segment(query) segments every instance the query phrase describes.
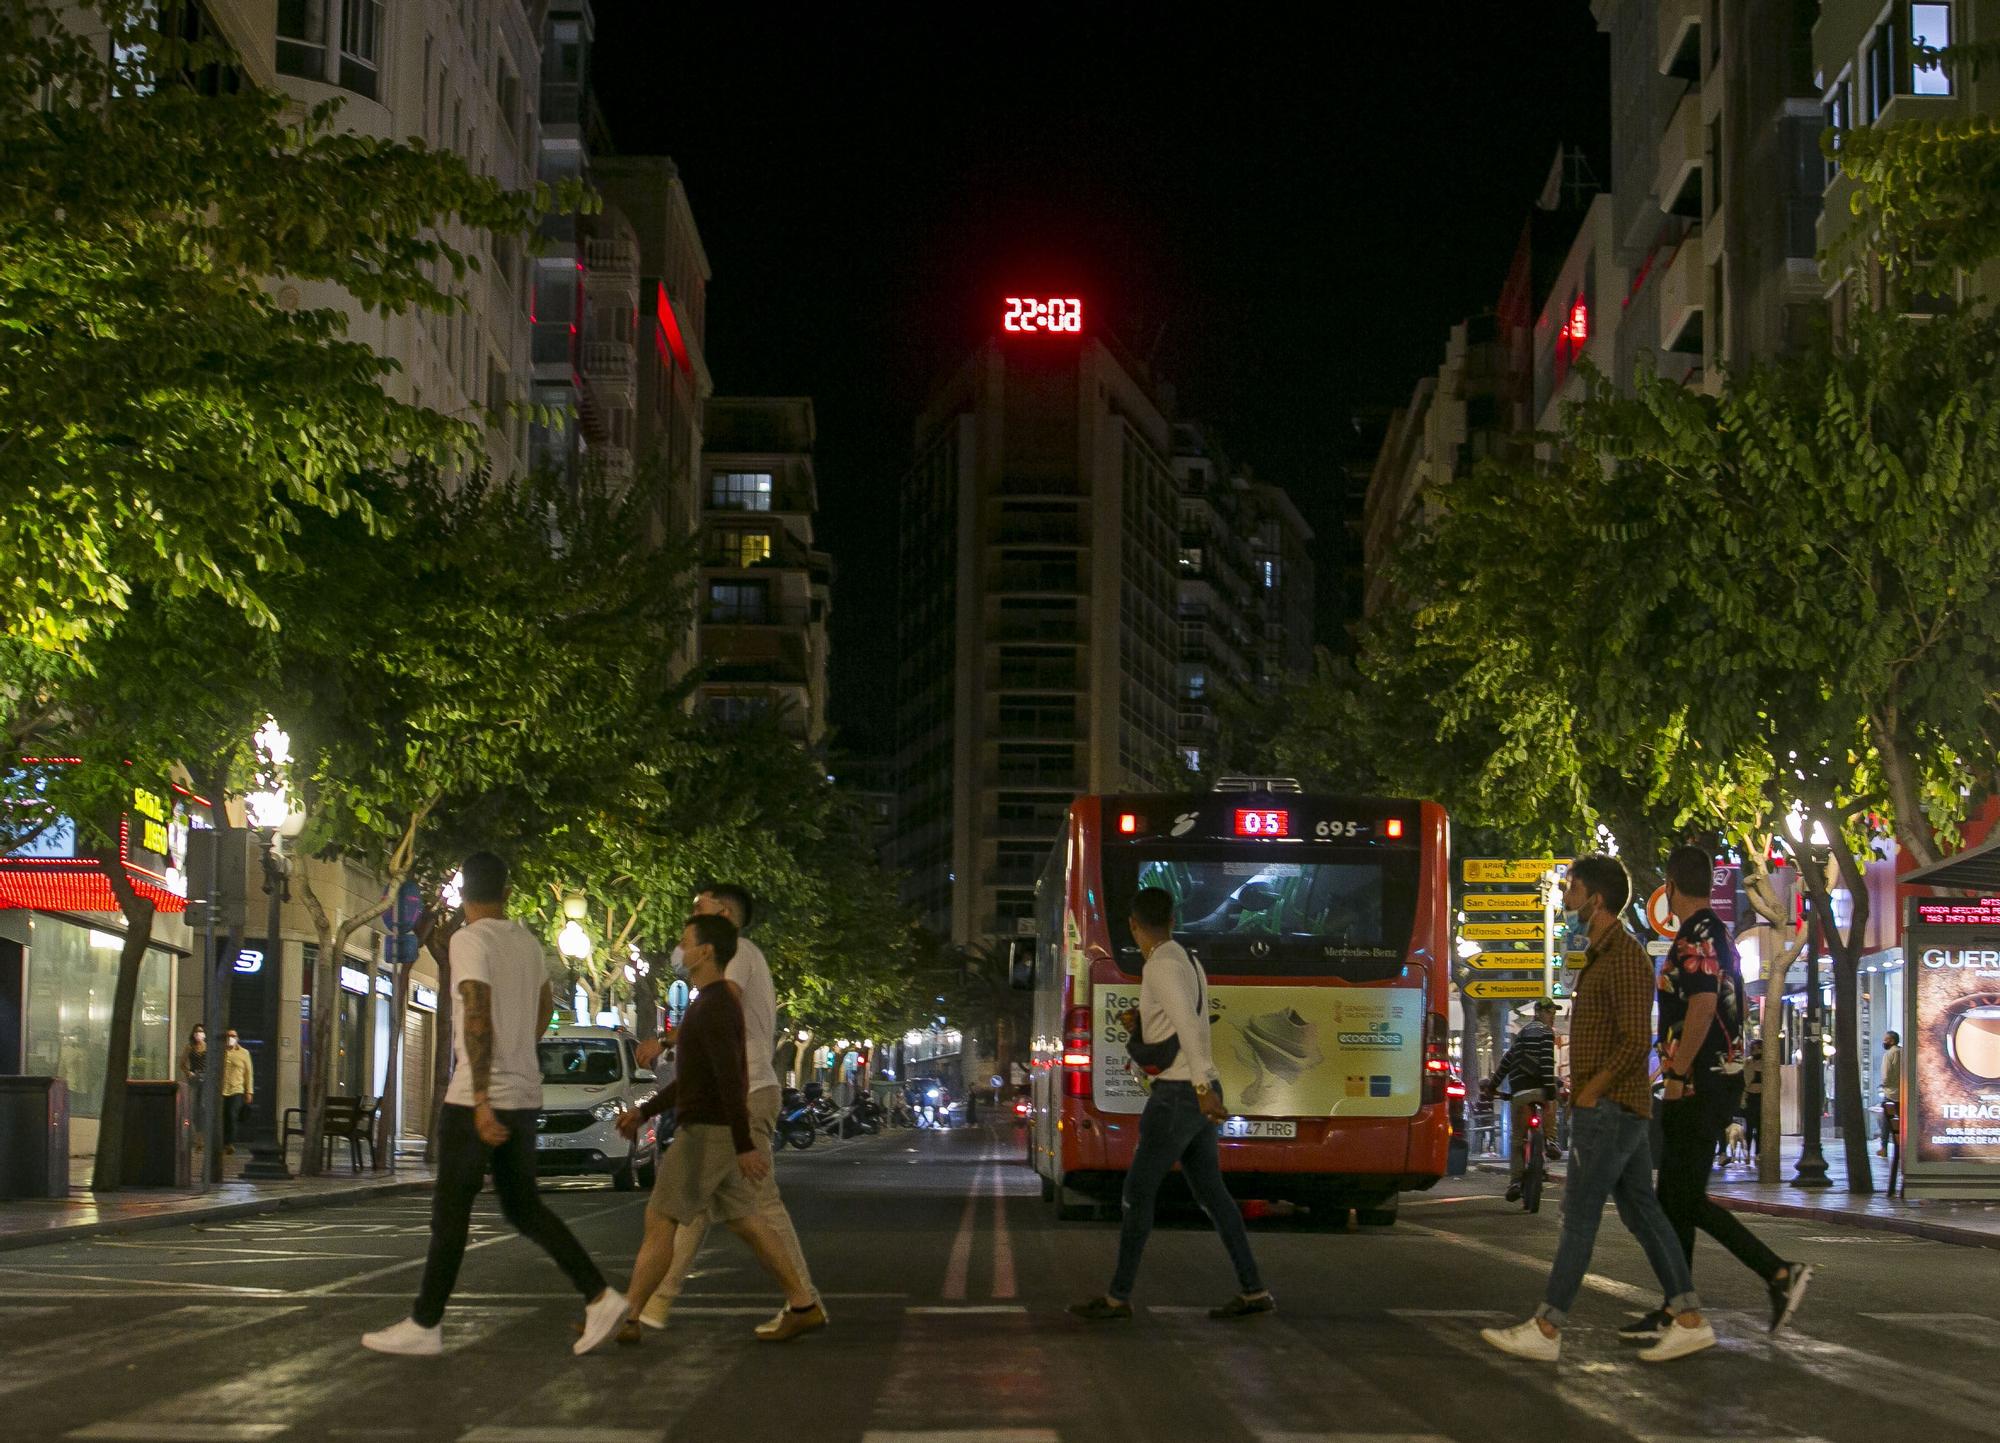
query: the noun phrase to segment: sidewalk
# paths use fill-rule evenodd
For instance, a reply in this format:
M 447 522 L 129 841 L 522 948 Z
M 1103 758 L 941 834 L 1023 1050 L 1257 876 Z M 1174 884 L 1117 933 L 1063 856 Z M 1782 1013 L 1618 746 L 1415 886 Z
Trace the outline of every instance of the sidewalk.
M 0 1252 L 108 1233 L 143 1230 L 192 1222 L 241 1217 L 272 1211 L 327 1206 L 401 1193 L 429 1190 L 434 1174 L 417 1158 L 398 1158 L 396 1173 L 351 1172 L 345 1157 L 337 1157 L 331 1170 L 320 1178 L 297 1177 L 298 1148 L 293 1146 L 289 1162 L 295 1174 L 293 1180 L 256 1182 L 234 1179 L 212 1186 L 208 1191 L 130 1187 L 101 1198 L 88 1189 L 93 1164 L 89 1158 L 71 1158 L 71 1194 L 65 1199 L 0 1199 Z M 247 1159 L 241 1155 L 228 1161 L 232 1172 Z
M 1804 1189 L 1791 1184 L 1803 1140 L 1789 1136 L 1783 1139 L 1781 1178 L 1775 1185 L 1758 1183 L 1753 1166 L 1735 1164 L 1715 1170 L 1708 1195 L 1722 1207 L 1734 1211 L 1810 1220 L 1867 1230 L 1895 1232 L 1958 1245 L 2000 1248 L 2000 1204 L 1949 1200 L 1909 1200 L 1881 1195 L 1887 1181 L 1887 1160 L 1870 1153 L 1876 1194 L 1849 1194 L 1844 1146 L 1838 1138 L 1828 1137 L 1822 1147 L 1832 1185 L 1823 1189 Z M 1484 1171 L 1506 1172 L 1504 1161 L 1483 1157 L 1472 1164 Z M 1561 1178 L 1562 1163 L 1553 1164 L 1550 1177 Z

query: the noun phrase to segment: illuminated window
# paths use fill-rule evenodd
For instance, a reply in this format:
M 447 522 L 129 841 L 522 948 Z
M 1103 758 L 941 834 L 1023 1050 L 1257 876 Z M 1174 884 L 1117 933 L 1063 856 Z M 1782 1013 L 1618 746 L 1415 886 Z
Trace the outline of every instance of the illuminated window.
M 720 538 L 721 564 L 729 567 L 748 568 L 770 560 L 772 555 L 772 535 L 766 532 L 732 531 L 723 533 Z
M 1950 76 L 1941 64 L 1926 66 L 1925 58 L 1916 50 L 1917 46 L 1941 50 L 1952 44 L 1951 23 L 1951 5 L 1944 3 L 1912 3 L 1910 7 L 1909 32 L 1912 38 L 1910 87 L 1913 94 L 1929 96 L 1949 96 L 1952 92 Z
M 729 473 L 717 472 L 711 476 L 710 503 L 715 508 L 762 512 L 771 511 L 774 477 L 769 473 Z

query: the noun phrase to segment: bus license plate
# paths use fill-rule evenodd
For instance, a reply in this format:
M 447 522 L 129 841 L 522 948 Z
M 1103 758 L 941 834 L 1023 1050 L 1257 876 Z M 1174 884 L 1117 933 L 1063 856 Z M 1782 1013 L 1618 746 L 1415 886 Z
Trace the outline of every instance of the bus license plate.
M 1223 1121 L 1221 1135 L 1226 1138 L 1248 1138 L 1294 1139 L 1296 1135 L 1296 1123 L 1291 1121 L 1279 1121 L 1256 1119 L 1230 1118 Z
M 563 1145 L 564 1139 L 561 1135 L 538 1135 L 536 1141 L 537 1149 L 559 1148 Z

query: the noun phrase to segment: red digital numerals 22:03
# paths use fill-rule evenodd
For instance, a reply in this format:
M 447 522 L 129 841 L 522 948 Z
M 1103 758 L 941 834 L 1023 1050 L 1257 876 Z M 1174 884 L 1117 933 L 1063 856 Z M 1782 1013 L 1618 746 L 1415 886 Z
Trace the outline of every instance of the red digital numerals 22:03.
M 1081 299 L 1073 298 L 1042 299 L 1007 297 L 1007 309 L 1003 318 L 1003 329 L 1011 333 L 1045 332 L 1050 333 L 1081 333 Z

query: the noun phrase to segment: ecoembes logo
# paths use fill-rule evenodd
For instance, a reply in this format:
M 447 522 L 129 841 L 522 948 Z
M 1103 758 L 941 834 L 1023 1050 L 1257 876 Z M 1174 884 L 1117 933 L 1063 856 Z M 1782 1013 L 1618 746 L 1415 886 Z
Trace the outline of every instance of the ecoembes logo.
M 2000 950 L 1988 949 L 1956 949 L 1928 948 L 1921 953 L 1921 962 L 1926 968 L 1977 969 L 2000 968 Z
M 1354 1047 L 1401 1047 L 1403 1040 L 1401 1032 L 1390 1031 L 1390 1024 L 1386 1021 L 1373 1024 L 1367 1032 L 1339 1032 L 1338 1037 L 1340 1045 Z

